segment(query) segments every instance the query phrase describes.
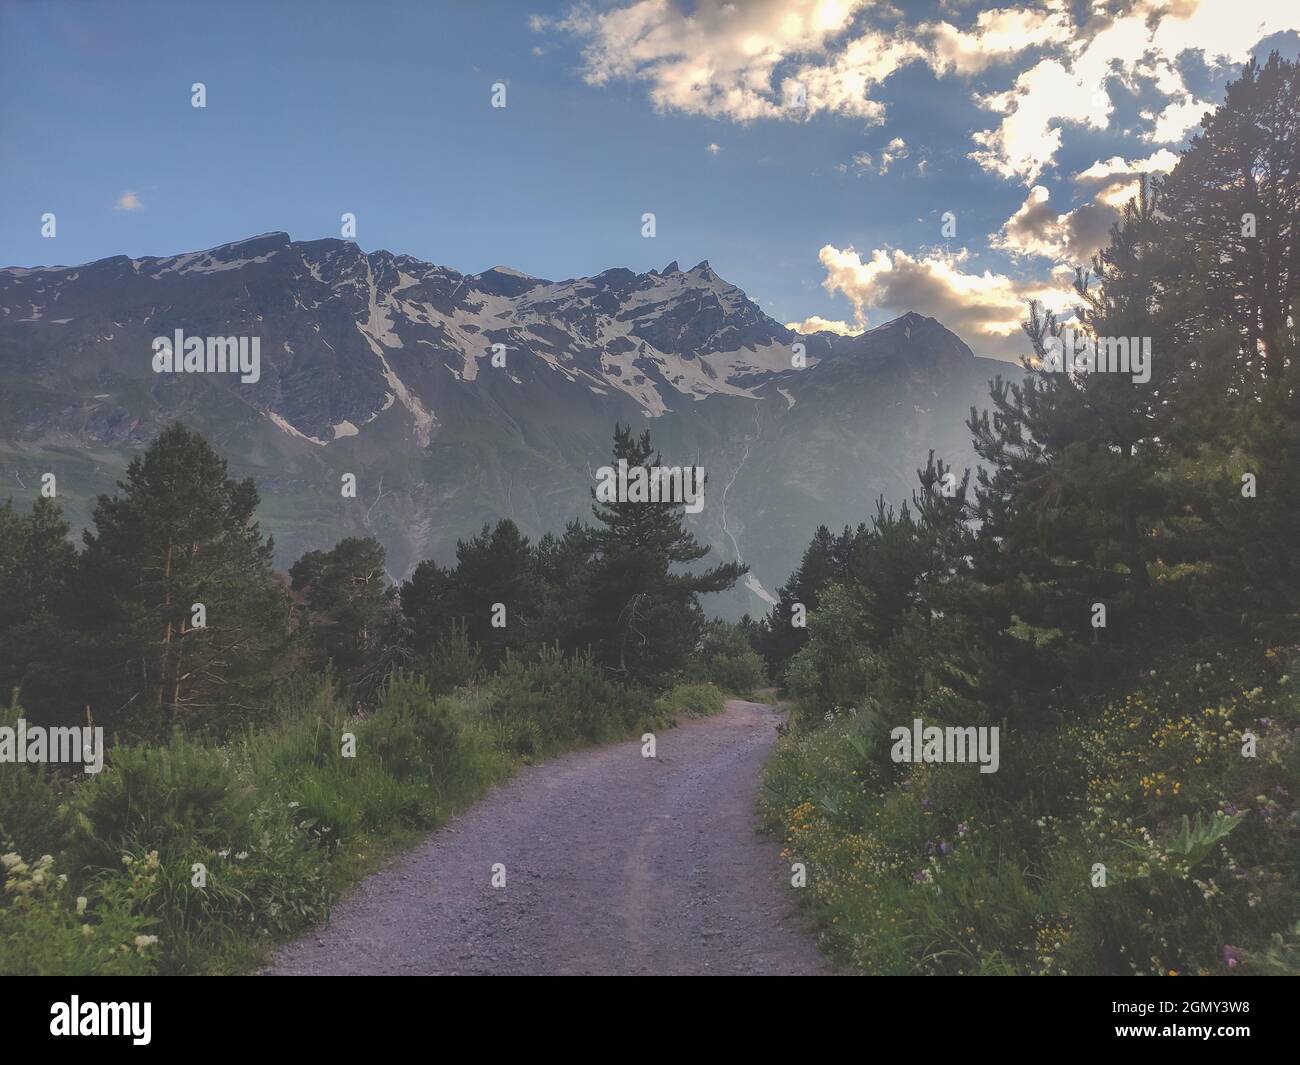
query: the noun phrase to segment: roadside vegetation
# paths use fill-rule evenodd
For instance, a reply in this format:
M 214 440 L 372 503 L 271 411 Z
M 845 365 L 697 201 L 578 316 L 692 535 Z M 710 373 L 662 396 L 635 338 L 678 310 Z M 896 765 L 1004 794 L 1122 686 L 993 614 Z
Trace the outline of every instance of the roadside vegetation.
M 735 626 L 705 621 L 697 596 L 729 587 L 744 570 L 733 564 L 679 574 L 674 565 L 696 562 L 706 553 L 682 527 L 682 507 L 669 504 L 595 504 L 595 526 L 573 522 L 562 536 L 531 543 L 507 520 L 458 545 L 456 566 L 423 563 L 400 588 L 384 579 L 384 549 L 373 539 L 352 539 L 302 557 L 285 576 L 272 570 L 272 546 L 256 524 L 257 493 L 251 481 L 234 482 L 206 440 L 176 423 L 131 465 L 118 496 L 101 498 L 79 553 L 54 501 L 41 498 L 27 514 L 0 507 L 0 681 L 8 693 L 0 726 L 102 726 L 107 750 L 103 771 L 0 760 L 0 972 L 8 974 L 239 973 L 257 968 L 275 945 L 325 920 L 339 894 L 382 861 L 442 824 L 525 762 L 670 726 L 680 717 L 719 713 L 727 690 L 746 694 L 762 676 L 761 661 Z M 614 457 L 657 464 L 647 436 L 617 430 Z
M 1294 206 L 1300 199 L 1300 74 L 1278 55 L 1246 69 L 1167 179 L 1145 182 L 1089 271 L 1078 273 L 1076 327 L 1089 338 L 1153 338 L 1150 381 L 1115 372 L 1053 373 L 1049 358 L 1062 326 L 1035 305 L 1024 328 L 1035 350 L 1023 378 L 992 383 L 990 411 L 969 418 L 981 468 L 958 475 L 932 456 L 909 507 L 880 507 L 871 521 L 837 535 L 819 530 L 769 616 L 747 630 L 794 709 L 792 726 L 768 765 L 763 812 L 789 863 L 807 866 L 801 897 L 832 956 L 861 972 L 892 974 L 1300 974 L 1300 564 L 1300 421 L 1296 323 L 1300 296 Z M 904 760 L 893 730 L 924 726 L 999 729 L 1001 757 L 995 773 L 970 762 Z

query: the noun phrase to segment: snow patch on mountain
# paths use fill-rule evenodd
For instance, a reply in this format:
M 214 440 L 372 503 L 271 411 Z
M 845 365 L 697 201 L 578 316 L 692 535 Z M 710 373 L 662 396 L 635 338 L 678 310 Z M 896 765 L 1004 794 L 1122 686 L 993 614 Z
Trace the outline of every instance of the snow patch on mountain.
M 414 422 L 414 434 L 421 447 L 427 446 L 433 429 L 437 423 L 433 415 L 409 389 L 393 370 L 383 350 L 385 346 L 391 348 L 403 348 L 402 341 L 393 330 L 393 325 L 388 308 L 379 304 L 373 270 L 367 261 L 368 317 L 365 324 L 358 323 L 358 329 L 380 361 L 384 378 L 392 389 L 393 393 L 412 417 Z

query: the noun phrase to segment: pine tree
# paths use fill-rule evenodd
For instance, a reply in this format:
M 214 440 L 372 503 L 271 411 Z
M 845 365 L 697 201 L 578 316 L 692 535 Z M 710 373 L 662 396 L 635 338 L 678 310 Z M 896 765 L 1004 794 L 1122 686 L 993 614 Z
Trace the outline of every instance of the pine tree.
M 290 568 L 291 589 L 307 602 L 308 611 L 306 640 L 313 669 L 330 669 L 355 700 L 366 701 L 394 667 L 406 658 L 406 640 L 402 640 L 396 589 L 387 581 L 384 548 L 373 538 L 348 537 L 328 551 L 310 551 Z
M 503 519 L 494 526 L 485 524 L 477 535 L 457 542 L 455 567 L 445 568 L 427 560 L 420 563 L 401 589 L 401 608 L 412 629 L 414 649 L 422 655 L 451 636 L 453 628 L 478 649 L 488 667 L 498 665 L 508 650 L 520 651 L 531 645 L 551 642 L 557 637 L 539 631 L 539 616 L 545 594 L 544 575 L 537 570 L 536 550 L 511 519 Z M 544 542 L 548 556 L 559 550 L 560 541 L 549 535 Z
M 1191 351 L 1185 383 L 1169 395 L 1170 423 L 1171 538 L 1179 550 L 1164 560 L 1183 592 L 1184 609 L 1200 630 L 1237 638 L 1281 640 L 1296 628 L 1295 605 L 1300 596 L 1300 567 L 1293 563 L 1295 532 L 1300 526 L 1300 418 L 1298 403 L 1297 327 L 1300 291 L 1300 66 L 1273 53 L 1262 67 L 1253 60 L 1227 89 L 1224 106 L 1202 120 L 1202 128 L 1161 188 L 1170 251 L 1162 274 L 1167 301 L 1182 298 L 1176 334 Z
M 237 482 L 226 477 L 226 464 L 200 435 L 177 422 L 163 430 L 149 448 L 129 464 L 119 497 L 99 496 L 81 558 L 77 621 L 88 643 L 84 702 L 91 704 L 96 722 L 134 734 L 155 735 L 176 724 L 220 730 L 255 714 L 291 637 L 289 601 L 272 572 L 273 545 L 253 518 L 258 498 L 252 479 Z
M 431 560 L 421 560 L 408 579 L 400 585 L 399 595 L 401 609 L 411 632 L 412 647 L 417 655 L 427 655 L 439 640 L 445 637 L 455 620 L 450 609 L 449 599 L 453 583 L 453 572 Z
M 1227 86 L 1224 105 L 1203 119 L 1201 128 L 1164 184 L 1165 205 L 1179 269 L 1169 277 L 1172 291 L 1180 275 L 1193 273 L 1204 280 L 1200 300 L 1183 323 L 1187 329 L 1210 332 L 1223 323 L 1231 324 L 1239 341 L 1231 355 L 1235 384 L 1246 396 L 1281 388 L 1287 356 L 1288 320 L 1300 295 L 1300 242 L 1296 241 L 1300 217 L 1300 68 L 1274 51 L 1263 68 L 1253 59 L 1245 67 L 1239 80 Z
M 777 600 L 762 624 L 760 641 L 770 681 L 779 686 L 784 684 L 785 669 L 789 661 L 807 642 L 806 616 L 809 611 L 816 609 L 821 589 L 833 579 L 835 538 L 824 524 L 817 528 L 798 565 L 784 585 L 777 589 Z M 801 605 L 803 624 L 796 624 L 796 607 Z
M 67 700 L 68 663 L 76 660 L 76 637 L 67 624 L 77 565 L 77 554 L 69 538 L 69 528 L 57 503 L 45 497 L 39 497 L 27 515 L 16 514 L 9 500 L 0 508 L 0 692 L 7 703 L 11 689 L 21 688 L 25 714 L 34 721 L 67 723 L 79 719 L 83 707 Z
M 522 650 L 539 604 L 541 590 L 535 585 L 531 544 L 511 519 L 501 519 L 493 528 L 485 524 L 479 535 L 457 543 L 457 565 L 454 571 L 449 604 L 451 615 L 464 620 L 470 641 L 478 645 L 489 668 L 502 661 L 507 650 Z
M 672 502 L 600 501 L 593 488 L 593 511 L 598 524 L 591 534 L 595 554 L 584 582 L 584 608 L 580 636 L 594 648 L 600 661 L 614 676 L 651 686 L 664 686 L 678 673 L 698 643 L 704 619 L 698 596 L 728 590 L 749 568 L 733 561 L 702 571 L 674 572 L 672 566 L 688 566 L 703 559 L 710 551 L 683 527 L 685 505 Z M 661 456 L 653 449 L 648 430 L 635 438 L 630 427 L 615 426 L 613 466 L 625 459 L 629 469 L 640 466 L 648 471 L 661 465 Z
M 569 522 L 561 536 L 548 533 L 538 541 L 533 555 L 534 579 L 542 598 L 526 641 L 531 648 L 555 644 L 569 654 L 582 649 L 580 635 L 586 626 L 583 616 L 584 582 L 594 554 L 594 546 L 591 528 L 578 519 Z

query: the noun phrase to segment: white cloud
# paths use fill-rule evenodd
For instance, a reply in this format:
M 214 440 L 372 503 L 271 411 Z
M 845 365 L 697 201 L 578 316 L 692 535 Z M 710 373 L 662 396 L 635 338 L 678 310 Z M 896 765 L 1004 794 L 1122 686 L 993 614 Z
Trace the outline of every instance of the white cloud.
M 1157 114 L 1149 115 L 1154 123 L 1153 129 L 1143 134 L 1144 139 L 1160 143 L 1172 143 L 1181 141 L 1192 130 L 1198 127 L 1204 114 L 1215 109 L 1214 104 L 1188 96 L 1171 102 Z
M 812 315 L 799 322 L 786 322 L 786 328 L 801 334 L 809 334 L 826 331 L 842 335 L 855 335 L 863 331 L 864 326 L 850 324 L 841 320 L 829 320 L 817 315 Z
M 577 6 L 560 19 L 532 18 L 533 29 L 558 29 L 584 40 L 584 79 L 595 86 L 617 79 L 646 81 L 653 104 L 662 111 L 676 110 L 745 122 L 761 118 L 801 118 L 825 111 L 881 122 L 882 105 L 866 96 L 869 90 L 905 63 L 924 54 L 919 45 L 902 37 L 869 31 L 830 46 L 847 33 L 855 15 L 874 0 L 701 0 L 689 6 L 666 0 L 638 0 L 625 6 L 598 11 Z
M 1169 100 L 1160 111 L 1147 115 L 1155 126 L 1143 136 L 1158 143 L 1177 143 L 1196 125 L 1208 105 L 1196 99 L 1186 85 L 1176 60 L 1186 51 L 1198 53 L 1211 65 L 1244 63 L 1252 47 L 1274 31 L 1300 27 L 1300 7 L 1271 0 L 1135 0 L 1118 17 L 1095 16 L 1096 32 L 1089 28 L 1066 46 L 1064 55 L 1044 59 L 1020 74 L 1010 90 L 983 98 L 985 106 L 1006 113 L 997 127 L 974 136 L 979 147 L 972 155 L 982 166 L 1004 176 L 1034 180 L 1054 161 L 1061 142 L 1061 124 L 1073 122 L 1101 130 L 1108 127 L 1113 109 L 1109 95 L 1111 79 L 1135 91 L 1148 81 Z
M 898 313 L 913 310 L 938 319 L 965 339 L 976 352 L 1014 360 L 1026 349 L 1018 337 L 1029 299 L 1038 299 L 1055 311 L 1067 310 L 1072 302 L 1065 270 L 1050 281 L 1034 280 L 1022 281 L 988 271 L 970 274 L 963 267 L 968 253 L 935 252 L 915 257 L 899 250 L 875 249 L 865 263 L 853 248 L 839 249 L 826 244 L 818 255 L 827 275 L 822 285 L 830 294 L 841 293 L 851 300 L 859 326 L 867 321 L 867 309 L 885 308 Z
M 127 191 L 122 194 L 116 202 L 114 206 L 116 210 L 132 212 L 143 209 L 143 204 L 136 193 L 132 191 Z
M 849 163 L 837 165 L 840 172 L 850 172 L 860 175 L 873 172 L 879 175 L 885 175 L 896 161 L 909 158 L 910 150 L 901 137 L 895 137 L 881 150 L 878 161 L 871 153 L 863 152 L 855 153 Z
M 707 145 L 705 150 L 710 154 L 716 155 L 721 152 L 721 147 L 716 143 L 711 143 Z
M 852 116 L 875 124 L 884 121 L 883 104 L 871 97 L 872 90 L 905 64 L 924 61 L 939 75 L 971 76 L 1039 49 L 1048 53 L 1017 76 L 1011 87 L 982 96 L 979 102 L 1003 115 L 993 128 L 976 133 L 973 158 L 991 172 L 1032 183 L 1054 162 L 1067 123 L 1106 130 L 1114 116 L 1110 92 L 1117 84 L 1135 92 L 1157 92 L 1161 99 L 1143 115 L 1150 126 L 1140 134 L 1153 143 L 1179 143 L 1209 106 L 1188 89 L 1178 62 L 1184 52 L 1197 53 L 1210 67 L 1244 62 L 1253 46 L 1274 31 L 1300 28 L 1300 7 L 1277 0 L 1120 0 L 1094 5 L 1083 23 L 1074 23 L 1068 0 L 1049 0 L 982 11 L 965 29 L 943 20 L 907 27 L 899 10 L 873 0 L 634 0 L 610 7 L 575 6 L 562 18 L 533 17 L 533 29 L 565 31 L 583 42 L 583 76 L 594 86 L 616 80 L 643 81 L 656 108 L 746 122 L 763 118 L 805 119 L 820 112 Z M 862 26 L 861 15 L 872 10 L 900 21 L 887 31 Z
M 1021 8 L 990 9 L 979 13 L 972 29 L 962 30 L 945 21 L 921 26 L 919 32 L 931 40 L 931 65 L 939 72 L 954 71 L 960 75 L 978 73 L 993 64 L 1011 59 L 1028 48 L 1067 41 L 1072 31 L 1071 21 L 1062 0 L 1052 0 L 1043 9 Z
M 1178 162 L 1180 155 L 1164 147 L 1145 159 L 1127 160 L 1120 156 L 1114 156 L 1107 160 L 1094 162 L 1091 166 L 1075 175 L 1075 182 L 1085 189 L 1094 190 L 1097 202 L 1114 207 L 1121 207 L 1129 199 L 1137 195 L 1140 176 L 1144 174 L 1162 174 L 1170 172 Z
M 881 153 L 880 165 L 878 171 L 882 175 L 888 172 L 893 163 L 898 160 L 908 158 L 910 151 L 901 137 L 894 137 Z
M 1108 125 L 1111 106 L 1108 95 L 1098 92 L 1056 60 L 1043 60 L 1019 76 L 1011 90 L 983 98 L 981 102 L 989 109 L 1006 112 L 1002 122 L 992 130 L 977 132 L 972 139 L 981 147 L 970 155 L 984 167 L 1009 179 L 1020 177 L 1033 181 L 1052 162 L 1061 145 L 1060 121 L 1068 121 L 1103 129 Z

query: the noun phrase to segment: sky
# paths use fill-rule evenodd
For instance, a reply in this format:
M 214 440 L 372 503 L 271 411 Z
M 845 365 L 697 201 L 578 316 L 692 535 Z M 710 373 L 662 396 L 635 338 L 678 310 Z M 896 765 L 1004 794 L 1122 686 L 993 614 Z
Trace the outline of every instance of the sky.
M 472 274 L 500 264 L 554 281 L 623 266 L 639 271 L 705 261 L 782 323 L 856 333 L 912 309 L 939 318 L 980 353 L 1013 359 L 1025 349 L 1017 327 L 1030 297 L 1067 311 L 1072 271 L 1100 246 L 1139 173 L 1164 173 L 1250 56 L 1300 55 L 1300 5 L 1292 0 L 1058 0 L 1002 7 L 959 0 L 890 3 L 870 0 L 622 0 L 601 3 L 280 1 L 221 4 L 0 0 L 0 266 L 74 265 L 117 254 L 169 256 L 280 229 L 300 240 L 342 236 L 342 215 L 353 214 L 360 247 L 402 253 Z M 194 84 L 202 83 L 205 107 L 194 107 Z

